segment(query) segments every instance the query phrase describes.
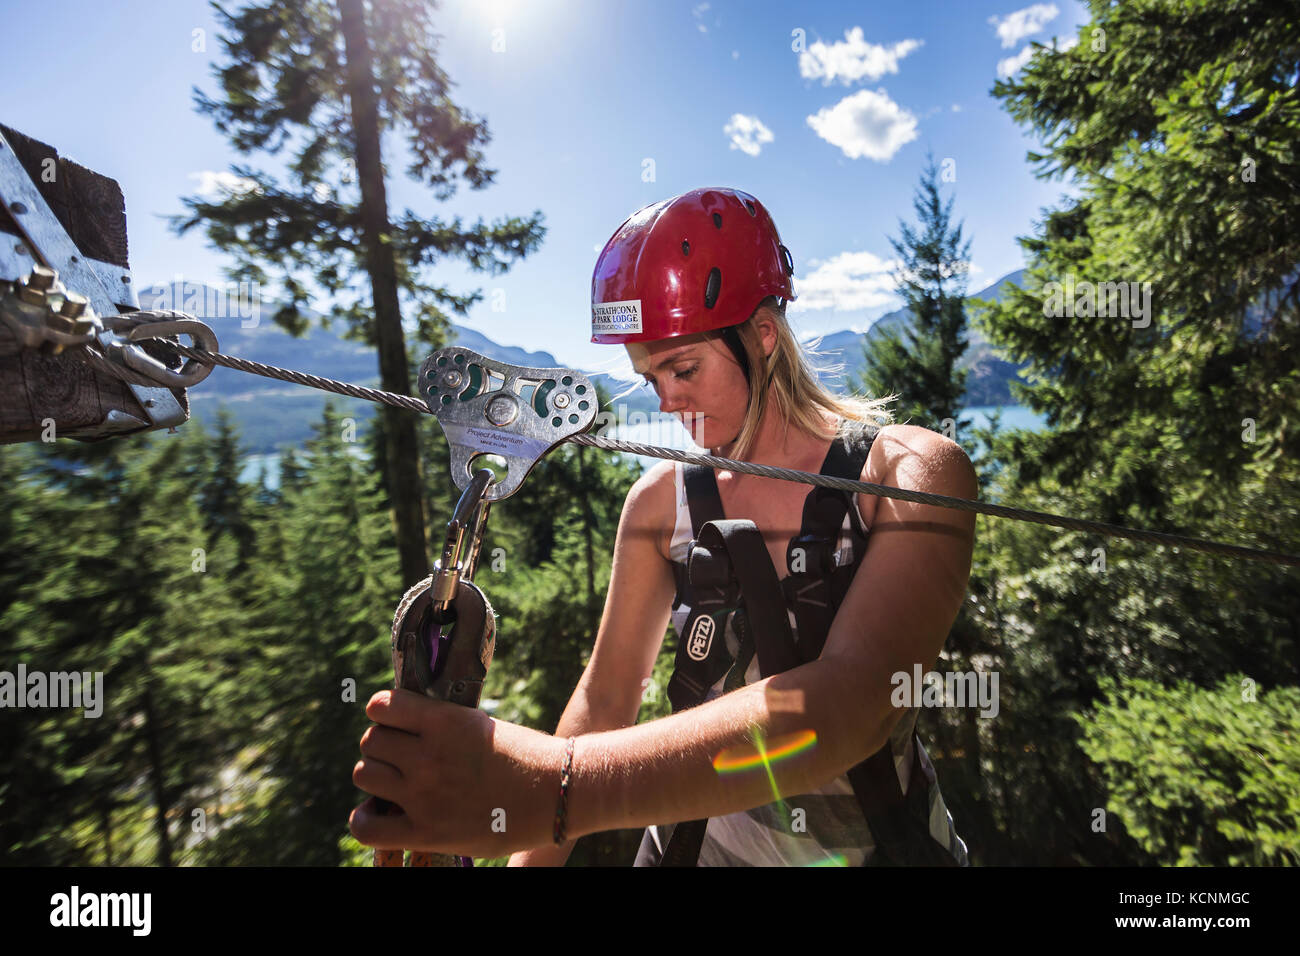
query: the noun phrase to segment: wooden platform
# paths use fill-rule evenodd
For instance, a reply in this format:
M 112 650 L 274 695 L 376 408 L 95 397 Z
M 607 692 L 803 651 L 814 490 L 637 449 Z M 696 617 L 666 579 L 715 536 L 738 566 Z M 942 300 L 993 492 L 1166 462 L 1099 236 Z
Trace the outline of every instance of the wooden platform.
M 44 202 L 57 224 L 34 202 L 13 201 L 17 184 L 2 180 L 4 203 L 0 203 L 0 280 L 13 281 L 27 274 L 36 260 L 25 232 L 38 244 L 45 263 L 56 269 L 69 289 L 87 296 L 99 315 L 138 309 L 129 266 L 125 200 L 117 182 L 62 156 L 51 146 L 0 124 L 0 172 L 14 169 L 14 155 L 28 178 L 20 186 Z M 0 443 L 25 442 L 49 436 L 94 440 L 179 424 L 189 417 L 188 403 L 184 389 L 144 388 L 98 374 L 85 364 L 20 346 L 10 330 L 0 322 Z

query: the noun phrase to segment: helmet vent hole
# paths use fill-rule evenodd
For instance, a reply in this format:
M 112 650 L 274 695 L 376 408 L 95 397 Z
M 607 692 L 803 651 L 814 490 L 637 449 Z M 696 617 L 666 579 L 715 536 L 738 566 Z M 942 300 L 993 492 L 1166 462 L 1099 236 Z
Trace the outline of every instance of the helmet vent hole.
M 705 296 L 705 307 L 711 309 L 715 306 L 720 292 L 721 278 L 720 270 L 715 266 L 710 272 L 706 283 Z
M 794 272 L 794 266 L 791 253 L 783 244 L 780 247 L 780 251 L 783 258 L 785 271 L 788 276 L 793 276 Z
M 714 212 L 712 215 L 712 220 L 715 227 L 720 229 L 722 226 L 722 217 L 720 213 Z
M 747 211 L 751 217 L 756 217 L 756 210 L 755 206 L 753 202 L 748 200 L 744 200 L 744 205 Z
M 688 240 L 683 240 L 681 246 L 683 256 L 689 256 L 690 252 L 690 245 Z

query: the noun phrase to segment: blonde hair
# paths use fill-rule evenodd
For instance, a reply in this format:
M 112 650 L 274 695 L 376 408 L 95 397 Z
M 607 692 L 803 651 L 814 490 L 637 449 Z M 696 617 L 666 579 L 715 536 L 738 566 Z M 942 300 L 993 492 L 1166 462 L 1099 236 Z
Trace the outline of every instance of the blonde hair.
M 763 300 L 748 320 L 736 327 L 749 364 L 750 397 L 741 430 L 730 452 L 731 458 L 744 459 L 753 446 L 770 399 L 778 416 L 787 429 L 792 425 L 810 436 L 828 439 L 822 413 L 829 413 L 845 420 L 865 422 L 878 427 L 892 423 L 893 416 L 886 406 L 898 396 L 873 399 L 857 394 L 836 395 L 827 390 L 816 375 L 818 369 L 809 362 L 810 350 L 800 346 L 789 327 L 783 301 L 771 295 Z M 761 318 L 771 319 L 778 339 L 770 356 L 764 353 L 759 322 Z

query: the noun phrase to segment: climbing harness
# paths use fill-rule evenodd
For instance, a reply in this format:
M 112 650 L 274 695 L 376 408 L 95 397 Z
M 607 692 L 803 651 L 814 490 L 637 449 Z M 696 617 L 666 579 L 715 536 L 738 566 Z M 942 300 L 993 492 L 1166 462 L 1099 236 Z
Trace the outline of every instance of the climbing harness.
M 726 519 L 713 469 L 689 464 L 682 470 L 693 538 L 684 565 L 674 562 L 677 596 L 673 612 L 686 615 L 667 692 L 674 713 L 700 705 L 725 676 L 722 693 L 743 686 L 752 661 L 757 658 L 759 677 L 768 677 L 818 659 L 835 615 L 864 557 L 868 538 L 847 493 L 814 487 L 804 503 L 801 527 L 786 549 L 789 574 L 779 581 L 761 534 L 751 520 Z M 914 730 L 907 791 L 900 787 L 891 740 L 845 773 L 872 837 L 871 865 L 955 865 L 956 861 L 930 834 L 930 782 L 922 765 Z M 820 474 L 844 476 L 861 474 L 875 434 L 848 428 L 832 442 Z M 657 865 L 666 867 L 695 867 L 703 845 L 708 821 L 703 819 L 673 825 Z M 836 553 L 846 526 L 853 561 L 837 566 Z M 735 640 L 734 651 L 725 638 L 729 623 Z

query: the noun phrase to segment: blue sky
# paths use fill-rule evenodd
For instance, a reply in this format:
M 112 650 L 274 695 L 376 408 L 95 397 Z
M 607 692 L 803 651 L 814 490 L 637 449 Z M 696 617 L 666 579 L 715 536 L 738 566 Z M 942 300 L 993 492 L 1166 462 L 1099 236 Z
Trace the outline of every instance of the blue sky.
M 790 314 L 801 334 L 863 327 L 898 304 L 887 272 L 899 216 L 911 217 L 911 198 L 928 149 L 954 173 L 955 209 L 972 241 L 972 292 L 1023 265 L 1017 240 L 1066 189 L 1062 183 L 1036 180 L 1025 153 L 1036 146 L 988 94 L 1000 71 L 1013 71 L 1035 41 L 1073 38 L 1087 13 L 1077 2 L 821 3 L 655 0 L 445 0 L 437 17 L 441 58 L 460 107 L 486 118 L 494 138 L 487 151 L 498 183 L 442 203 L 407 180 L 390 181 L 390 202 L 426 215 L 493 218 L 542 210 L 549 231 L 541 249 L 502 277 L 478 275 L 447 261 L 432 276 L 460 292 L 482 287 L 486 298 L 462 321 L 501 342 L 549 351 L 564 363 L 588 368 L 609 362 L 612 349 L 588 343 L 590 277 L 599 248 L 635 208 L 703 185 L 734 186 L 755 194 L 768 207 L 795 259 L 797 299 Z M 0 38 L 0 121 L 55 145 L 62 153 L 119 180 L 126 194 L 132 265 L 139 287 L 175 279 L 222 283 L 225 260 L 197 233 L 177 239 L 161 217 L 181 211 L 180 198 L 212 184 L 234 161 L 276 171 L 274 157 L 240 158 L 192 104 L 192 86 L 213 92 L 212 65 L 221 58 L 216 25 L 204 1 L 49 0 L 39 5 L 0 2 L 10 28 Z

